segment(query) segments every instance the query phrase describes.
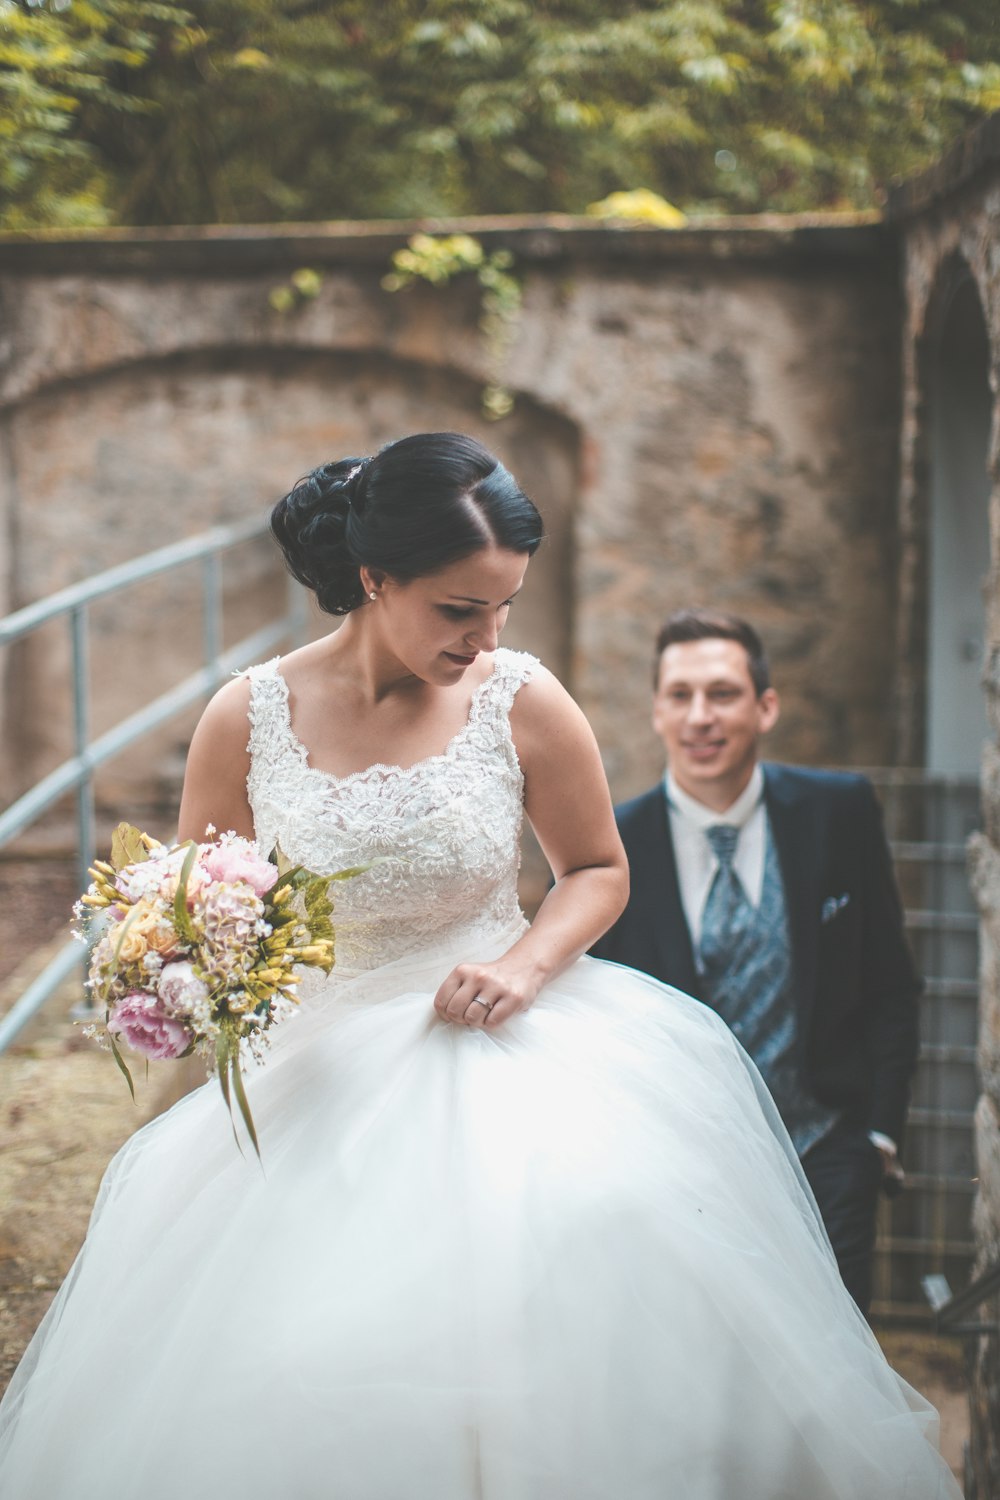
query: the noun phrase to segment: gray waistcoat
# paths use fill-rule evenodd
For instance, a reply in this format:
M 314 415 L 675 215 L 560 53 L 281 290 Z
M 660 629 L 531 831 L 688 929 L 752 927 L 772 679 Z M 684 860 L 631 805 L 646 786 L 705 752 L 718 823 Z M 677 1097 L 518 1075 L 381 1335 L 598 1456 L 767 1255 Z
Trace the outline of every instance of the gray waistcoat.
M 800 1157 L 835 1126 L 839 1115 L 811 1097 L 801 1086 L 796 1058 L 796 1010 L 792 980 L 791 950 L 784 892 L 777 855 L 768 824 L 763 888 L 760 904 L 756 911 L 746 901 L 733 951 L 727 956 L 725 971 L 713 979 L 702 975 L 707 997 L 758 1066 Z

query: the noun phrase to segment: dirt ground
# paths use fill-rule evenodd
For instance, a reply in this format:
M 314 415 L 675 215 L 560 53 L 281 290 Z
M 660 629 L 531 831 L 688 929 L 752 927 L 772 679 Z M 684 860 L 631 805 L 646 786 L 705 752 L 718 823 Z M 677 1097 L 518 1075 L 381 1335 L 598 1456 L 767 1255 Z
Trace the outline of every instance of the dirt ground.
M 137 1077 L 137 1106 L 110 1056 L 85 1039 L 68 1014 L 80 991 L 70 984 L 0 1059 L 0 1392 L 6 1386 L 24 1348 L 69 1267 L 83 1237 L 101 1175 L 112 1155 L 135 1129 L 201 1080 L 201 1065 L 194 1060 L 152 1066 L 148 1078 Z M 960 1346 L 918 1331 L 881 1330 L 878 1335 L 894 1367 L 937 1406 L 942 1418 L 942 1450 L 960 1478 L 963 1446 L 968 1430 L 968 1411 Z M 32 975 L 29 965 L 0 981 L 0 1014 L 7 1008 Z
M 29 953 L 56 938 L 68 939 L 73 901 L 79 893 L 72 861 L 56 856 L 21 860 L 0 858 L 0 994 L 23 958 L 24 946 L 19 941 L 20 934 L 30 933 Z
M 138 1104 L 133 1104 L 126 1083 L 110 1056 L 86 1038 L 69 1013 L 81 991 L 69 984 L 52 999 L 40 1018 L 28 1026 L 0 1059 L 0 1390 L 4 1389 L 24 1347 L 68 1269 L 85 1234 L 91 1208 L 104 1169 L 116 1150 L 140 1125 L 178 1098 L 184 1087 L 200 1081 L 203 1072 L 187 1063 L 152 1065 L 148 1079 L 135 1069 Z M 9 980 L 0 989 L 0 1011 L 18 985 Z

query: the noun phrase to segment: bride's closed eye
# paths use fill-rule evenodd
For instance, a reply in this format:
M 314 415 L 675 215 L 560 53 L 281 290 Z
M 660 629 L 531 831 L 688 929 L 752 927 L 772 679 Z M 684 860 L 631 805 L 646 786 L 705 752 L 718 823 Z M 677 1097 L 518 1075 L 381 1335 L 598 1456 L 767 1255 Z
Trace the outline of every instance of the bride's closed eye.
M 443 614 L 450 619 L 457 620 L 471 618 L 475 612 L 474 608 L 448 605 L 441 605 L 440 609 Z M 512 602 L 510 599 L 503 602 L 498 606 L 498 610 L 507 610 Z

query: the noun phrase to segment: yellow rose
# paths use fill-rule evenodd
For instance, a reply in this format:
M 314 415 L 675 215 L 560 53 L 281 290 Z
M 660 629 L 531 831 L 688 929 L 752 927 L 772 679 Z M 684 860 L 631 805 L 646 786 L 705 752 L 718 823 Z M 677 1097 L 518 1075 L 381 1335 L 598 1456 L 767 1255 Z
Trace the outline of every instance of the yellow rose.
M 135 963 L 142 959 L 150 948 L 161 954 L 169 951 L 174 947 L 176 939 L 172 929 L 162 922 L 162 909 L 157 905 L 145 898 L 136 903 L 126 920 L 127 926 L 118 955 L 119 961 L 128 964 Z
M 126 931 L 120 943 L 116 945 L 118 952 L 118 963 L 132 964 L 141 960 L 147 952 L 149 946 L 146 935 L 139 931 L 133 926 Z
M 164 922 L 153 926 L 143 933 L 147 940 L 150 949 L 162 956 L 166 956 L 177 949 L 178 945 L 177 934 L 169 923 Z
M 145 931 L 159 919 L 159 909 L 155 904 L 144 898 L 135 903 L 128 915 L 131 931 Z

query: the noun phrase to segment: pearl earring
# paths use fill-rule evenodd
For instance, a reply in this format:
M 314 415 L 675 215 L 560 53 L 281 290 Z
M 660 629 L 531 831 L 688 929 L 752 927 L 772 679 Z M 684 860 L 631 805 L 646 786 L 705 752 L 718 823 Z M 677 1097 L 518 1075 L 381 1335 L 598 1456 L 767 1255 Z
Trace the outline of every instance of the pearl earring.
M 374 601 L 377 600 L 377 591 L 370 591 L 368 596 L 370 600 Z

